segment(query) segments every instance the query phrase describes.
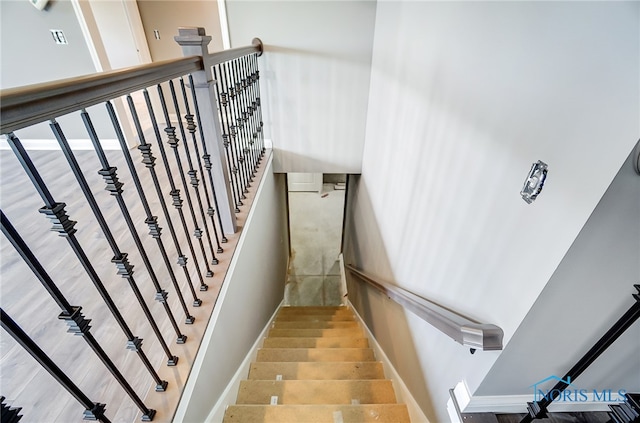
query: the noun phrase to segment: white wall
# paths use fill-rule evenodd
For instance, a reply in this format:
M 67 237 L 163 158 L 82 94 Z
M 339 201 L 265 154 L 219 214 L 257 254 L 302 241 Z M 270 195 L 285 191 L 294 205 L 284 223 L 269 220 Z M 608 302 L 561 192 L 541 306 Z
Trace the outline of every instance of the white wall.
M 639 3 L 587 2 L 380 2 L 377 9 L 370 95 L 362 175 L 353 194 L 345 255 L 351 263 L 477 320 L 502 326 L 508 342 L 569 248 L 639 136 Z M 421 406 L 433 421 L 446 421 L 447 390 L 465 378 L 473 394 L 500 353 L 470 353 L 376 294 L 362 290 L 358 307 L 411 389 L 424 393 Z M 528 206 L 518 195 L 532 162 L 541 159 L 549 165 L 549 179 L 536 203 Z M 401 347 L 401 340 L 412 342 L 416 349 Z
M 248 45 L 254 37 L 259 37 L 265 45 L 265 54 L 260 62 L 262 97 L 265 101 L 264 116 L 267 138 L 272 138 L 275 155 L 275 172 L 360 173 L 364 140 L 375 10 L 375 1 L 231 1 L 226 4 L 232 47 Z
M 477 390 L 476 395 L 532 394 L 530 385 L 552 374 L 562 376 L 575 364 L 577 358 L 586 352 L 636 300 L 631 295 L 638 292 L 632 286 L 640 280 L 640 176 L 635 172 L 630 155 L 522 323 L 508 345 Z M 637 322 L 622 336 L 578 379 L 573 378 L 575 386 L 585 389 L 624 389 L 629 392 L 640 392 L 640 322 Z M 553 386 L 541 386 L 548 390 Z
M 285 175 L 273 173 L 273 165 L 270 157 L 262 180 L 225 279 L 212 316 L 206 331 L 173 421 L 178 422 L 204 422 L 212 408 L 233 376 L 283 297 L 288 257 L 288 245 L 286 213 L 286 196 Z

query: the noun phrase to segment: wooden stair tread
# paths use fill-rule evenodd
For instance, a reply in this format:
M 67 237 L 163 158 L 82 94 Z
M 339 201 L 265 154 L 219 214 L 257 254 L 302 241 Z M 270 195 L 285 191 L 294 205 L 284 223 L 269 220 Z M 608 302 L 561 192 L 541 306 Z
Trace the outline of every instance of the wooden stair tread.
M 344 315 L 353 316 L 353 312 L 349 308 L 343 307 L 336 308 L 314 307 L 283 307 L 278 311 L 277 316 L 288 315 L 314 315 L 312 314 L 321 315 Z
M 372 349 L 368 348 L 263 348 L 258 350 L 256 362 L 294 362 L 329 361 L 333 362 L 342 361 L 375 361 L 375 357 Z
M 277 397 L 277 404 L 353 404 L 354 400 L 358 404 L 391 404 L 396 403 L 395 393 L 390 380 L 286 380 L 282 381 L 268 380 L 245 380 L 241 381 L 236 404 L 270 404 L 275 405 L 273 397 Z
M 278 314 L 275 320 L 276 322 L 285 321 L 355 321 L 354 315 L 350 314 L 341 313 L 337 314 L 295 314 L 289 313 L 287 314 Z
M 253 380 L 276 380 L 279 375 L 282 380 L 355 380 L 384 379 L 384 372 L 381 362 L 370 362 L 256 362 L 251 364 L 248 379 Z
M 280 307 L 249 371 L 248 379 L 241 381 L 235 405 L 231 405 L 225 410 L 224 422 L 269 423 L 400 423 L 411 422 L 406 404 L 397 404 L 395 393 L 391 381 L 385 378 L 382 362 L 376 361 L 367 336 L 350 307 L 340 306 L 315 306 L 311 307 Z
M 343 423 L 410 423 L 407 406 L 403 404 L 366 404 L 364 405 L 279 405 L 275 406 L 265 405 L 235 405 L 229 406 L 225 413 L 224 422 L 261 423 L 335 423 L 341 417 Z
M 328 329 L 351 328 L 359 328 L 359 323 L 355 321 L 275 321 L 271 327 L 275 329 Z
M 270 337 L 355 337 L 360 338 L 366 336 L 360 327 L 355 327 L 353 328 L 321 329 L 270 329 L 268 335 Z
M 276 337 L 270 337 L 263 340 L 263 348 L 369 348 L 369 343 L 367 338 L 341 337 L 327 337 L 323 338 L 307 337 L 284 337 L 280 338 Z

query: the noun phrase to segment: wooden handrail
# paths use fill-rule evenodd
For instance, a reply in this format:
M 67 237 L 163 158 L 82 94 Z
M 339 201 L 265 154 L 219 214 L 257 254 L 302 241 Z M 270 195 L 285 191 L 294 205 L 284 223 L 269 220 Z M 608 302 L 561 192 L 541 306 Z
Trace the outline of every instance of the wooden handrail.
M 481 324 L 451 311 L 435 303 L 425 299 L 411 292 L 367 274 L 351 265 L 347 264 L 345 268 L 364 282 L 370 285 L 386 295 L 397 303 L 409 310 L 457 342 L 472 349 L 472 352 L 478 349 L 485 351 L 502 350 L 503 330 L 498 326 L 491 324 Z

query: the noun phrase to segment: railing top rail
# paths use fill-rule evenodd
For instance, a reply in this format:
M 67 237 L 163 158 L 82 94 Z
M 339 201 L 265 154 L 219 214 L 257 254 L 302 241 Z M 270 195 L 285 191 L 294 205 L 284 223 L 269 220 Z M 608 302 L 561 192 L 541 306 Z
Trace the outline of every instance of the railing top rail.
M 191 72 L 203 69 L 202 57 L 195 56 L 179 59 L 159 62 L 72 78 L 4 90 L 0 91 L 0 133 L 4 134 L 78 110 L 112 99 Z
M 442 332 L 461 344 L 469 347 L 473 350 L 478 349 L 486 351 L 491 350 L 502 350 L 503 330 L 498 326 L 491 324 L 481 324 L 451 311 L 435 303 L 425 299 L 411 292 L 392 284 L 385 282 L 358 269 L 347 263 L 346 267 L 349 271 L 393 300 L 411 311 Z
M 0 91 L 0 133 L 4 134 L 109 100 L 199 70 L 254 53 L 262 54 L 262 42 L 257 38 L 252 41 L 252 45 L 231 49 L 209 54 L 204 57 L 196 56 L 181 58 L 66 79 L 7 89 Z

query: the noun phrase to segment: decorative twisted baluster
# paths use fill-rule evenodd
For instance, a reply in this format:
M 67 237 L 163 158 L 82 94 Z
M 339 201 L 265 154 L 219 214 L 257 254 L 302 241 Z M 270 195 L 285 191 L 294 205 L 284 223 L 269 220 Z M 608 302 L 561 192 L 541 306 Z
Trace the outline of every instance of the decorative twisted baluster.
M 150 421 L 156 411 L 147 408 L 128 382 L 120 372 L 116 366 L 90 332 L 91 327 L 89 324 L 91 320 L 84 317 L 80 306 L 72 306 L 62 293 L 41 264 L 2 211 L 0 209 L 0 225 L 3 233 L 35 275 L 45 289 L 62 310 L 58 318 L 65 321 L 68 326 L 68 333 L 82 337 L 122 387 L 143 414 L 143 421 Z
M 181 344 L 186 342 L 187 336 L 182 333 L 171 310 L 167 301 L 168 294 L 161 286 L 154 268 L 151 263 L 145 248 L 137 231 L 131 215 L 123 196 L 122 184 L 117 181 L 117 168 L 111 166 L 103 149 L 90 117 L 84 110 L 81 116 L 102 167 L 98 172 L 104 179 L 107 185 L 106 189 L 115 199 L 144 263 L 156 292 L 155 300 L 161 303 L 177 336 L 176 343 Z M 149 225 L 151 236 L 155 238 L 160 236 L 160 229 L 154 219 L 148 219 L 144 221 Z M 193 322 L 193 317 L 189 314 L 180 290 L 176 289 L 180 301 L 188 324 Z M 112 122 L 118 122 L 111 103 L 107 103 L 106 107 Z M 124 137 L 117 123 L 114 127 L 122 147 Z M 173 285 L 177 289 L 177 284 Z
M 102 213 L 75 157 L 59 124 L 54 120 L 50 125 L 52 130 L 91 209 L 105 237 L 113 252 L 114 256 L 111 261 L 116 265 L 117 273 L 127 280 L 136 298 L 161 345 L 168 358 L 167 365 L 172 366 L 177 364 L 178 358 L 172 354 L 164 339 L 160 330 L 137 285 L 133 276 L 134 272 L 133 267 L 128 260 L 128 254 L 121 252 L 117 243 Z M 113 168 L 113 173 L 109 172 L 108 177 L 108 184 L 115 193 L 121 194 L 123 184 L 119 182 Z M 83 110 L 83 119 L 88 119 L 88 114 Z
M 211 204 L 210 196 L 208 186 L 206 180 L 202 162 L 196 137 L 196 129 L 200 124 L 198 116 L 198 124 L 197 126 L 194 119 L 196 116 L 191 114 L 190 108 L 184 81 L 183 78 L 180 78 L 180 84 L 186 111 L 185 118 L 187 121 L 187 128 L 191 135 L 192 140 L 200 174 L 203 178 L 202 183 L 204 190 L 207 207 L 207 215 L 209 215 L 213 229 L 217 247 L 217 252 L 222 254 L 223 250 L 220 244 L 220 240 L 214 219 L 215 211 Z M 211 180 L 211 186 L 213 190 L 213 195 L 215 200 L 215 191 L 210 171 L 211 169 L 210 161 L 208 169 Z M 200 126 L 200 135 L 204 145 L 204 137 L 202 133 L 202 129 Z M 222 222 L 220 220 L 220 231 L 223 232 Z M 194 89 L 192 78 L 191 80 L 191 88 Z M 215 264 L 217 264 L 217 260 L 214 255 Z M 195 110 L 197 113 L 197 106 L 194 106 Z M 195 94 L 193 98 L 195 102 Z M 216 201 L 216 208 L 218 207 Z
M 235 153 L 235 165 L 238 169 L 241 184 L 239 188 L 240 200 L 246 199 L 245 192 L 249 182 L 243 164 L 244 158 L 242 154 L 242 144 L 240 128 L 237 124 L 242 121 L 239 119 L 236 90 L 232 78 L 233 72 L 231 68 L 231 63 L 224 63 L 222 67 L 224 71 L 224 79 L 225 87 L 229 97 L 230 111 L 229 121 L 230 141 Z M 243 205 L 241 201 L 239 205 Z
M 19 414 L 22 409 L 21 407 L 10 407 L 4 403 L 6 399 L 4 396 L 0 396 L 0 407 L 1 413 L 0 420 L 4 423 L 17 423 L 23 416 Z
M 66 239 L 82 265 L 110 311 L 126 336 L 128 349 L 135 351 L 155 381 L 157 390 L 164 390 L 167 382 L 160 379 L 141 347 L 141 339 L 134 336 L 127 323 L 112 299 L 76 237 L 75 221 L 70 220 L 65 211 L 66 204 L 56 202 L 35 167 L 20 141 L 13 133 L 8 133 L 7 141 L 46 205 L 38 210 L 52 221 L 52 230 L 57 232 L 62 237 Z
M 143 159 L 142 161 L 149 170 L 156 189 L 157 194 L 160 190 L 160 186 L 155 169 L 155 158 L 152 153 L 151 149 L 151 145 L 146 142 L 143 131 L 141 127 L 136 109 L 131 96 L 127 96 L 127 100 L 140 142 L 138 148 L 141 152 Z M 127 162 L 134 177 L 134 182 L 146 213 L 147 217 L 146 222 L 150 225 L 157 225 L 157 217 L 153 216 L 151 212 L 150 207 L 129 153 L 128 150 L 125 154 Z M 162 239 L 159 231 L 154 232 L 153 229 L 150 233 L 156 240 L 162 256 L 169 273 L 172 283 L 182 302 L 184 308 L 184 301 L 175 274 L 171 265 Z M 189 288 L 193 297 L 193 306 L 198 307 L 203 303 L 197 296 L 194 288 L 189 277 Z M 192 324 L 195 318 L 189 314 L 186 319 L 188 324 Z M 163 206 L 165 202 L 161 200 Z M 167 213 L 164 217 L 169 217 Z M 170 221 L 170 217 L 166 220 Z
M 189 175 L 191 187 L 193 187 L 204 231 L 212 256 L 212 264 L 217 264 L 218 262 L 214 250 L 205 213 L 199 188 L 199 181 L 197 172 L 194 168 L 190 150 L 188 143 L 184 125 L 183 124 L 181 112 L 173 81 L 169 81 L 169 86 L 173 102 L 174 110 L 176 111 L 178 127 L 179 127 L 183 142 L 182 144 L 186 155 L 188 168 L 187 174 Z M 192 128 L 195 134 L 195 125 Z
M 194 235 L 198 241 L 207 272 L 206 277 L 213 277 L 213 272 L 209 267 L 207 256 L 202 239 L 202 232 L 198 225 L 191 197 L 187 188 L 187 183 L 178 148 L 179 140 L 176 134 L 176 128 L 172 126 L 162 87 L 159 84 L 157 87 L 161 102 L 166 123 L 165 132 L 168 138 L 167 142 L 174 152 L 174 156 L 178 167 L 178 171 L 184 190 L 185 195 L 187 199 L 187 203 L 194 227 Z M 171 194 L 174 199 L 174 205 L 178 204 L 177 197 L 180 193 L 174 188 Z M 202 278 L 200 278 L 200 291 L 206 291 L 209 287 L 204 283 Z M 186 233 L 188 234 L 186 223 L 181 214 L 182 223 Z M 168 162 L 165 161 L 165 168 L 169 169 Z M 192 255 L 196 256 L 190 243 Z M 182 200 L 179 200 L 180 207 L 182 207 Z M 171 82 L 170 80 L 170 86 L 173 86 Z
M 84 420 L 98 420 L 106 423 L 110 422 L 104 415 L 105 408 L 104 404 L 92 402 L 71 380 L 62 369 L 59 368 L 50 358 L 22 329 L 4 310 L 0 308 L 0 316 L 1 326 L 37 361 L 75 398 L 86 408 L 83 414 Z M 153 415 L 151 416 L 147 421 L 152 421 Z M 5 422 L 4 417 L 1 421 Z
M 240 202 L 239 181 L 238 169 L 235 164 L 234 152 L 230 149 L 229 120 L 229 103 L 228 94 L 223 91 L 223 78 L 221 70 L 221 65 L 213 66 L 213 74 L 217 84 L 215 85 L 218 102 L 221 106 L 220 113 L 220 118 L 222 130 L 223 145 L 224 145 L 226 159 L 230 174 L 229 182 L 231 183 L 235 209 L 236 213 L 240 211 L 238 207 Z

